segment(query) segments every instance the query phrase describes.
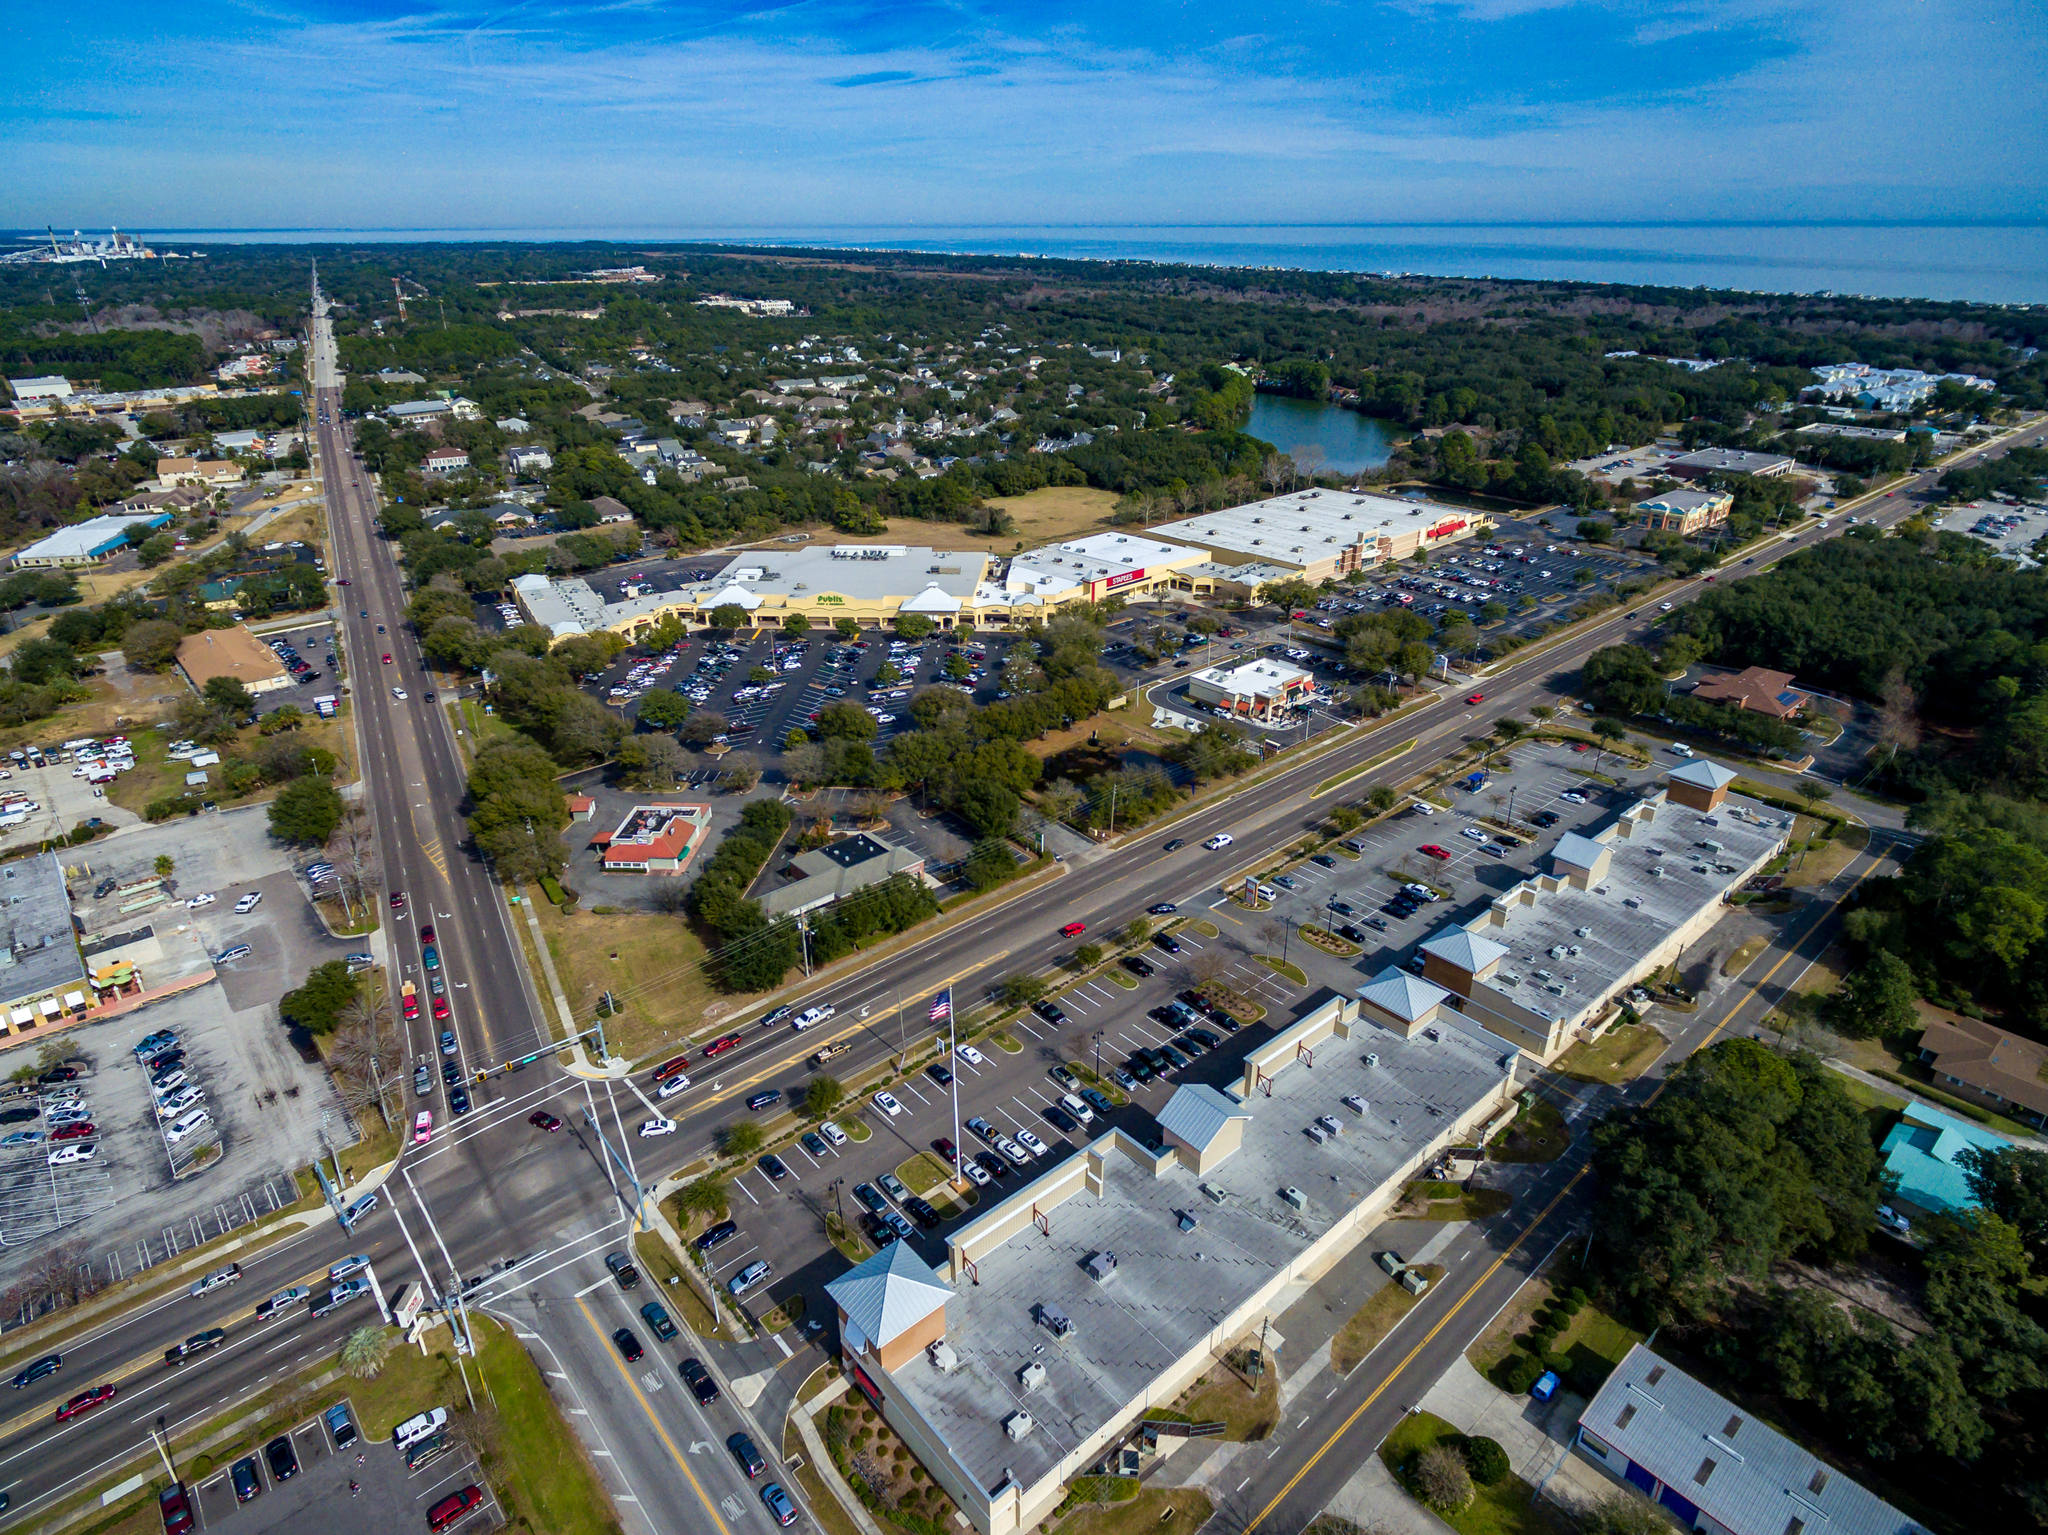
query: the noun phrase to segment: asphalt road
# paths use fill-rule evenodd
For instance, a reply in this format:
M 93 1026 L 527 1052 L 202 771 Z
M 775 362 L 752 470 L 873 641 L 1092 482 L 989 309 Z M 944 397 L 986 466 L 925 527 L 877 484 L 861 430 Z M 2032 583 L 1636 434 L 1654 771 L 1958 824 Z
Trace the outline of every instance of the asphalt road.
M 67 1356 L 63 1372 L 24 1392 L 12 1422 L 0 1423 L 0 1479 L 13 1475 L 11 1524 L 149 1445 L 144 1423 L 164 1414 L 175 1426 L 216 1414 L 296 1363 L 333 1348 L 362 1311 L 258 1325 L 250 1314 L 263 1293 L 317 1275 L 345 1252 L 371 1253 L 387 1291 L 423 1274 L 438 1292 L 453 1273 L 476 1276 L 516 1254 L 568 1253 L 566 1262 L 538 1256 L 478 1294 L 534 1331 L 535 1346 L 562 1345 L 562 1375 L 588 1404 L 591 1437 L 621 1434 L 607 1474 L 629 1509 L 637 1486 L 689 1487 L 690 1497 L 644 1514 L 650 1529 L 724 1519 L 727 1490 L 676 1476 L 676 1435 L 693 1431 L 680 1389 L 651 1396 L 591 1347 L 575 1295 L 561 1293 L 623 1229 L 624 1203 L 591 1121 L 608 1129 L 621 1156 L 636 1154 L 623 1132 L 640 1107 L 630 1085 L 577 1083 L 546 1060 L 471 1088 L 476 1110 L 451 1125 L 437 1080 L 433 1142 L 408 1153 L 380 1208 L 350 1234 L 322 1226 L 244 1259 L 243 1285 L 219 1299 L 175 1296 L 49 1344 Z M 819 989 L 841 1012 L 826 1030 L 758 1032 L 680 1101 L 684 1133 L 665 1143 L 664 1167 L 695 1153 L 740 1095 L 788 1073 L 837 1031 L 861 1041 L 834 1069 L 852 1072 L 895 1048 L 857 1016 L 866 1005 L 879 1022 L 893 999 L 912 1005 L 951 982 L 964 1004 L 1008 972 L 1048 965 L 1066 951 L 1061 922 L 1124 920 L 1154 900 L 1185 900 L 1276 851 L 1318 818 L 1313 785 L 1414 735 L 1419 747 L 1383 771 L 1350 781 L 1346 794 L 1407 773 L 1504 716 L 1551 697 L 1593 648 L 1640 635 L 1657 614 L 1651 603 L 1597 622 L 1547 653 L 1512 662 L 1483 684 L 1484 704 L 1466 707 L 1462 688 L 1396 724 L 1357 731 L 1351 740 L 1124 847 L 1067 867 L 1061 879 Z M 371 810 L 390 888 L 407 891 L 410 913 L 391 927 L 392 959 L 403 977 L 423 979 L 419 926 L 436 923 L 463 1065 L 471 1073 L 524 1055 L 544 1039 L 542 1017 L 501 892 L 463 843 L 463 774 L 447 717 L 421 698 L 430 681 L 403 626 L 404 590 L 391 549 L 376 535 L 374 488 L 349 451 L 325 320 L 316 325 L 315 407 L 336 543 L 329 565 L 350 583 L 339 608 Z M 1267 1519 L 1289 1528 L 1386 1430 L 1387 1414 L 1423 1388 L 1513 1274 L 1514 1215 L 1479 1232 L 1484 1242 L 1418 1313 L 1446 1321 L 1400 1362 L 1369 1361 L 1330 1407 L 1347 1415 L 1337 1436 L 1319 1445 L 1286 1433 L 1234 1516 L 1249 1527 Z M 107 1379 L 126 1382 L 116 1403 L 58 1429 L 45 1415 L 72 1393 Z M 234 1321 L 229 1347 L 166 1371 L 161 1351 L 199 1328 Z M 1882 524 L 1906 515 L 1941 471 L 1929 471 L 1864 506 Z M 1847 525 L 1839 512 L 1829 533 L 1809 529 L 1726 574 L 1759 570 Z M 524 1116 L 543 1105 L 571 1124 L 557 1137 L 531 1129 Z M 408 1048 L 437 1059 L 425 1008 Z M 1236 843 L 1226 854 L 1202 853 L 1199 841 L 1227 829 Z M 1677 604 L 1704 590 L 1705 579 L 1662 595 Z M 1545 1218 L 1561 1226 L 1571 1215 L 1573 1193 Z M 1172 856 L 1159 851 L 1170 835 L 1190 844 Z M 755 1435 L 772 1461 L 778 1435 Z M 2014 440 L 2039 442 L 2047 423 Z M 1570 1181 L 1569 1163 L 1547 1176 Z

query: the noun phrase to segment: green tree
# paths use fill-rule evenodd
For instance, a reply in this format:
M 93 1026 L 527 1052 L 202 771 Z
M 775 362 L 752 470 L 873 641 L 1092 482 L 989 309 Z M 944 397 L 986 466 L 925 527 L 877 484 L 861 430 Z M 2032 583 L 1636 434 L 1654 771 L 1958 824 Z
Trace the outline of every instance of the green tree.
M 649 690 L 640 700 L 637 715 L 638 722 L 649 729 L 666 731 L 679 729 L 689 718 L 692 707 L 689 701 L 673 689 L 657 688 Z
M 1917 988 L 1911 971 L 1903 959 L 1885 949 L 1873 949 L 1849 973 L 1839 988 L 1825 999 L 1824 1014 L 1830 1025 L 1843 1033 L 1860 1038 L 1895 1038 L 1915 1028 L 1919 1020 L 1916 1008 Z
M 911 642 L 919 642 L 928 637 L 935 629 L 935 621 L 923 614 L 901 613 L 894 621 L 895 630 L 900 637 Z
M 315 1035 L 329 1034 L 336 1028 L 343 1014 L 359 995 L 358 978 L 350 974 L 344 960 L 333 960 L 314 967 L 301 986 L 285 994 L 278 1003 L 281 1018 L 288 1024 L 302 1028 Z
M 849 617 L 841 617 L 835 621 L 834 627 L 837 634 L 843 639 L 849 641 L 857 639 L 860 632 L 860 627 L 857 621 Z
M 735 631 L 748 626 L 750 622 L 748 612 L 742 605 L 735 603 L 717 605 L 710 614 L 712 628 L 727 631 Z
M 1047 981 L 1038 976 L 1022 972 L 1009 975 L 1000 983 L 999 994 L 1004 1003 L 1011 1006 L 1023 1006 L 1044 997 L 1049 989 Z
M 810 631 L 811 623 L 807 616 L 801 613 L 790 613 L 783 619 L 781 627 L 785 635 L 794 638 L 802 637 Z
M 1505 717 L 1496 721 L 1492 730 L 1502 740 L 1503 744 L 1511 746 L 1529 731 L 1528 724 L 1518 719 Z
M 712 1220 L 722 1218 L 730 1208 L 730 1185 L 723 1179 L 707 1174 L 691 1181 L 678 1190 L 674 1197 L 679 1211 L 686 1215 L 701 1214 Z
M 1390 785 L 1380 784 L 1372 787 L 1367 796 L 1367 803 L 1375 815 L 1384 815 L 1394 807 L 1398 800 L 1398 794 Z
M 759 1152 L 765 1144 L 765 1133 L 758 1123 L 751 1121 L 738 1121 L 718 1128 L 715 1135 L 718 1149 L 726 1157 L 738 1159 L 751 1156 Z
M 876 736 L 879 728 L 875 720 L 860 706 L 844 700 L 837 700 L 821 708 L 814 723 L 816 732 L 821 740 L 870 741 Z
M 837 1110 L 846 1099 L 846 1089 L 838 1079 L 828 1074 L 821 1074 L 811 1080 L 806 1089 L 803 1100 L 804 1111 L 813 1118 L 825 1118 Z
M 177 650 L 183 638 L 183 631 L 178 625 L 158 620 L 142 620 L 129 625 L 122 631 L 120 643 L 124 657 L 131 666 L 146 672 L 159 673 L 168 670 L 176 658 Z
M 1089 968 L 1101 963 L 1105 952 L 1100 943 L 1086 942 L 1076 947 L 1074 958 L 1082 968 Z
M 170 879 L 175 868 L 175 863 L 172 855 L 165 853 L 157 856 L 154 862 L 154 872 L 159 879 L 166 880 Z
M 238 717 L 245 717 L 256 709 L 256 699 L 239 679 L 229 676 L 217 676 L 207 680 L 200 692 L 207 701 L 232 712 Z
M 272 802 L 268 817 L 270 833 L 281 841 L 301 845 L 322 845 L 332 836 L 343 815 L 343 803 L 336 788 L 326 780 L 308 777 L 295 780 L 282 788 Z
M 364 1325 L 353 1329 L 348 1335 L 338 1354 L 338 1364 L 350 1376 L 363 1381 L 374 1380 L 382 1371 L 396 1336 L 394 1330 L 379 1326 Z
M 999 784 L 976 778 L 961 787 L 955 807 L 961 817 L 980 839 L 1005 837 L 1014 825 L 1021 802 L 1016 794 Z

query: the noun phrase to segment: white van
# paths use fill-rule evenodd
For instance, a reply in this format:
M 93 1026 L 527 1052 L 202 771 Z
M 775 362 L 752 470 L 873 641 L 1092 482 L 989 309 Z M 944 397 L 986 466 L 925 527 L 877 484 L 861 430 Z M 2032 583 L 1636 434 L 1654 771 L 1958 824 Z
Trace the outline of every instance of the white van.
M 1062 1108 L 1084 1126 L 1093 1123 L 1095 1116 L 1093 1110 L 1084 1100 L 1072 1093 L 1061 1094 L 1059 1102 Z

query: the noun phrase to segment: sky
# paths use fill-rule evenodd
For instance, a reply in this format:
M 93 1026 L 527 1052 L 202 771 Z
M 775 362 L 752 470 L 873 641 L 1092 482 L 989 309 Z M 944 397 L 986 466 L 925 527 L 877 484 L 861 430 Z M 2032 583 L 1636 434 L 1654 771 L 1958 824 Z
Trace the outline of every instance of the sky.
M 2048 7 L 2039 0 L 1152 0 L 1092 5 L 1046 0 L 504 0 L 171 0 L 12 5 L 0 75 L 0 224 L 28 227 L 655 229 L 731 234 L 882 227 L 1684 220 L 2040 219 L 2048 203 Z

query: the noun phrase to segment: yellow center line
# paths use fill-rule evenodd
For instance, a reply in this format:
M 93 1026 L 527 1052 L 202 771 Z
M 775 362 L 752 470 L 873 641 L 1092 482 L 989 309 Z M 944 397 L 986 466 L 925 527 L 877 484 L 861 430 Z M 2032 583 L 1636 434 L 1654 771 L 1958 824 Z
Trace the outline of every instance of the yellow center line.
M 1543 1223 L 1591 1170 L 1590 1163 L 1577 1171 L 1558 1194 L 1536 1215 L 1444 1315 L 1329 1436 L 1317 1450 L 1247 1525 L 1240 1535 L 1251 1535 L 1392 1384 Z M 1882 856 L 1873 857 L 1871 863 L 1787 948 L 1779 960 L 1729 1007 L 1696 1049 L 1704 1049 L 1796 953 L 1798 948 L 1882 861 Z M 1665 1088 L 1662 1081 L 1644 1102 L 1655 1102 Z
M 585 1301 L 578 1296 L 577 1304 L 591 1328 L 600 1338 L 616 1367 L 666 1448 L 689 1482 L 710 1518 L 722 1535 L 732 1535 L 718 1509 L 694 1474 L 685 1457 L 655 1414 L 638 1381 L 632 1376 L 608 1335 L 604 1331 Z

